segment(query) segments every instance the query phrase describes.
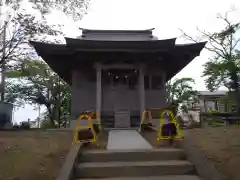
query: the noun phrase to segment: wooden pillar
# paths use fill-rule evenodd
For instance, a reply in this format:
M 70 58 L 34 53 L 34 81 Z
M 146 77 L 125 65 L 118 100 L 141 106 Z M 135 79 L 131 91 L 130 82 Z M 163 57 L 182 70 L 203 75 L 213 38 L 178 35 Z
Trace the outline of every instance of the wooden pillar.
M 164 98 L 164 106 L 165 108 L 168 104 L 166 103 L 168 103 L 167 98 L 168 94 L 167 93 L 166 85 L 167 81 L 166 75 L 166 71 L 163 71 L 163 69 L 161 74 L 162 80 L 162 87 L 164 95 L 163 94 Z
M 138 82 L 139 94 L 140 110 L 140 116 L 142 120 L 142 114 L 145 109 L 145 95 L 144 80 L 144 69 L 142 65 L 139 69 L 139 76 L 138 80 L 139 80 Z
M 101 113 L 102 97 L 102 70 L 101 66 L 96 66 L 96 77 L 97 75 L 96 80 L 97 78 L 96 83 L 96 116 L 97 120 L 101 120 Z
M 206 104 L 207 104 L 206 100 L 205 99 L 203 100 L 204 104 L 204 112 L 208 112 L 208 109 Z

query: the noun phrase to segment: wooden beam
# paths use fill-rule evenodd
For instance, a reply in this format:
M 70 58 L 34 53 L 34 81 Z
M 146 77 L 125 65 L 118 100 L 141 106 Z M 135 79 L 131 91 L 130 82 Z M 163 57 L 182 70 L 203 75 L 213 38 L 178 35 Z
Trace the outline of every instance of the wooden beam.
M 136 65 L 134 64 L 123 64 L 125 63 L 117 64 L 110 64 L 106 65 L 106 64 L 95 63 L 94 66 L 94 68 L 99 68 L 100 66 L 102 70 L 113 69 L 135 69 L 136 67 Z
M 136 53 L 140 54 L 149 53 L 164 53 L 162 52 L 167 53 L 171 51 L 168 49 L 99 49 L 101 48 L 95 49 L 83 49 L 77 48 L 79 49 L 75 49 L 75 52 L 94 52 L 92 53 L 100 52 L 104 52 L 108 53 L 111 52 L 118 53 L 116 52 L 131 53 Z

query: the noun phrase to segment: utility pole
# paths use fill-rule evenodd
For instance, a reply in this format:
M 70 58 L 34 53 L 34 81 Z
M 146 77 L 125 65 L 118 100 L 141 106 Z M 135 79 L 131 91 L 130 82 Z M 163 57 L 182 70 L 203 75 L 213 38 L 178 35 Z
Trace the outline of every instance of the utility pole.
M 3 44 L 2 59 L 1 57 L 2 61 L 1 63 L 2 63 L 1 71 L 2 69 L 1 74 L 1 100 L 2 104 L 4 102 L 5 86 L 5 70 L 6 66 L 5 68 L 6 63 L 5 65 L 6 61 L 5 57 L 6 49 L 6 35 L 7 21 L 5 21 L 3 29 Z

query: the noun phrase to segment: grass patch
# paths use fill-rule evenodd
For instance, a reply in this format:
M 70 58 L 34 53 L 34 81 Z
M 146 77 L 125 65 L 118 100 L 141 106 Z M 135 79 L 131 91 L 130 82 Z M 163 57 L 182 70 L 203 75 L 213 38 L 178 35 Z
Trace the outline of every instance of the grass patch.
M 0 158 L 1 156 L 0 165 L 0 180 L 43 180 L 41 179 L 49 180 L 57 179 L 56 178 L 68 152 L 72 143 L 73 137 L 72 131 L 52 130 L 38 130 L 26 131 L 23 130 L 19 131 L 0 131 Z

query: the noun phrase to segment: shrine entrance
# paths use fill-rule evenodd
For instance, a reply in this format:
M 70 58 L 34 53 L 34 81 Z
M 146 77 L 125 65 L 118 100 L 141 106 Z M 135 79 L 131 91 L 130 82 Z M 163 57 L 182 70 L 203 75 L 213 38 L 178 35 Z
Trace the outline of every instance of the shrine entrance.
M 112 104 L 112 109 L 114 113 L 115 128 L 127 128 L 131 127 L 130 119 L 131 113 L 133 109 L 137 109 L 137 107 L 134 107 L 135 103 L 130 103 L 132 102 L 128 100 L 131 100 L 138 101 L 137 90 L 139 89 L 137 88 L 138 82 L 137 84 L 138 76 L 138 71 L 134 69 L 109 69 L 104 71 L 103 72 L 103 81 L 108 82 L 108 84 L 104 83 L 103 86 L 109 86 L 110 93 L 111 95 L 111 99 L 105 99 L 104 96 L 105 91 L 104 93 L 103 91 L 103 101 L 110 101 L 110 104 Z M 110 97 L 107 94 L 106 96 Z M 133 97 L 135 96 L 136 98 Z

